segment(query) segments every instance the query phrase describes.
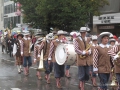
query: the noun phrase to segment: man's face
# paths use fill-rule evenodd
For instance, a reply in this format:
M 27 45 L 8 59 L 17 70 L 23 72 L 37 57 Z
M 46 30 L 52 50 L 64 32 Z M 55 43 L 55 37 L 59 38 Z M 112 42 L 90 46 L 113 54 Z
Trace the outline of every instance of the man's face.
M 109 39 L 109 37 L 108 36 L 104 36 L 102 39 L 102 43 L 107 44 Z
M 116 42 L 112 41 L 109 43 L 113 46 L 116 44 L 114 43 Z
M 62 39 L 65 38 L 65 35 L 60 35 L 61 40 Z
M 30 35 L 25 35 L 26 38 L 30 37 L 28 36 Z
M 86 32 L 81 32 L 81 36 L 85 36 L 86 34 Z
M 20 36 L 18 36 L 18 39 L 21 40 L 23 38 Z
M 97 40 L 95 40 L 91 41 L 95 44 L 97 44 Z

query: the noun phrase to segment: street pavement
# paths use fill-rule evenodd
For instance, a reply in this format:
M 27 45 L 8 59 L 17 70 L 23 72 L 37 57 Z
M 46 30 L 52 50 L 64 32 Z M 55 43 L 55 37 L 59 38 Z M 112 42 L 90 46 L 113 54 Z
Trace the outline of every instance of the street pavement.
M 2 54 L 0 51 L 0 90 L 59 90 L 59 89 L 56 88 L 55 78 L 54 77 L 53 73 L 51 73 L 51 80 L 50 78 L 51 84 L 47 84 L 44 78 L 44 72 L 40 73 L 42 74 L 42 80 L 38 80 L 36 76 L 36 71 L 34 67 L 31 67 L 30 70 L 30 75 L 25 77 L 23 73 L 19 74 L 18 75 L 17 68 L 14 61 L 15 61 L 13 57 L 9 57 L 9 55 L 7 54 Z M 71 66 L 70 71 L 71 78 L 69 79 L 65 78 L 67 77 L 62 78 L 61 83 L 63 88 L 61 89 L 60 90 L 79 90 L 78 85 L 79 79 L 78 81 L 77 70 L 77 66 Z M 97 87 L 93 87 L 91 83 L 91 81 L 87 81 L 89 82 L 86 82 L 85 86 L 85 90 L 97 90 Z M 111 85 L 107 85 L 109 86 L 109 89 L 107 90 L 112 90 L 110 86 Z M 97 80 L 99 86 L 99 81 L 97 78 Z M 1 47 L 0 45 L 0 49 L 1 51 Z

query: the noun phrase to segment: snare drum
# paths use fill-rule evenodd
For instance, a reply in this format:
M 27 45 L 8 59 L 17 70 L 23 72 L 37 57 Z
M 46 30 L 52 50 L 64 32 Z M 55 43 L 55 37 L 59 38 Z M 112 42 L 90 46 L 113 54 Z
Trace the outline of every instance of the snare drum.
M 56 49 L 55 53 L 55 57 L 56 61 L 59 65 L 63 65 L 63 64 L 67 65 L 71 65 L 75 63 L 76 59 L 76 53 L 74 49 L 74 45 L 72 44 L 59 44 Z

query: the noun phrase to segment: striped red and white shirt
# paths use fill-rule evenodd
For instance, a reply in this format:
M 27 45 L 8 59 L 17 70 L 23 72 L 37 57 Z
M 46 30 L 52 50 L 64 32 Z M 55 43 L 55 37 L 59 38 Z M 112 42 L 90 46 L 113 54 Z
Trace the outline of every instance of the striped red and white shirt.
M 51 42 L 50 45 L 49 55 L 48 56 L 48 60 L 52 60 L 52 55 L 54 47 L 55 47 L 53 42 Z M 62 40 L 56 39 L 57 42 L 66 43 L 64 40 Z
M 74 48 L 76 53 L 81 55 L 85 55 L 86 51 L 85 53 L 85 50 L 80 50 L 79 47 L 78 41 L 75 39 L 73 39 Z M 81 37 L 77 37 L 81 40 L 82 42 L 82 38 Z M 87 37 L 85 37 L 85 41 L 87 41 Z M 91 54 L 91 49 L 89 49 L 90 53 L 88 54 Z
M 98 59 L 99 51 L 95 48 L 93 51 L 93 71 L 98 71 L 98 63 L 99 57 Z M 108 48 L 111 46 L 107 45 L 100 44 L 99 46 L 103 48 L 107 47 Z
M 74 39 L 73 42 L 75 50 L 75 51 L 77 54 L 81 54 L 82 56 L 83 52 L 83 51 L 79 49 L 79 47 L 78 43 L 76 39 Z
M 108 55 L 112 57 L 113 59 L 114 57 L 115 56 L 116 56 L 119 49 L 117 45 L 115 45 L 112 49 L 108 51 Z
M 39 53 L 38 52 L 40 51 L 38 51 L 40 47 L 39 43 L 38 45 L 37 43 L 34 47 L 34 61 L 36 61 Z

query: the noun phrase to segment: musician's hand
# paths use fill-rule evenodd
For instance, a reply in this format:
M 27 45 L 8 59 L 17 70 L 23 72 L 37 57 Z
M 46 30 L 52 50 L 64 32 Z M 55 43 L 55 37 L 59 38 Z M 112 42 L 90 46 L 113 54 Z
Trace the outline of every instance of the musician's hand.
M 23 56 L 23 52 L 21 52 L 21 56 Z
M 48 62 L 49 66 L 51 62 L 49 59 Z
M 36 60 L 34 60 L 34 64 L 36 64 Z
M 90 56 L 91 52 L 91 48 L 90 50 L 88 50 Z
M 120 56 L 116 55 L 113 57 L 113 60 L 117 60 L 119 57 Z
M 98 74 L 98 71 L 94 71 L 94 73 Z
M 86 51 L 86 55 L 89 55 L 89 51 Z

